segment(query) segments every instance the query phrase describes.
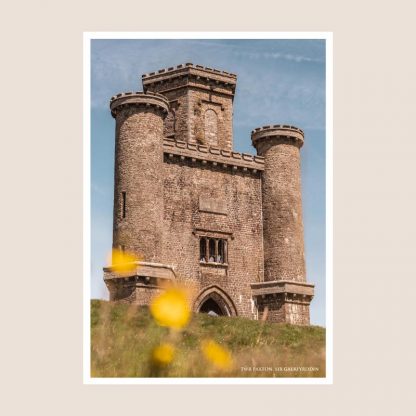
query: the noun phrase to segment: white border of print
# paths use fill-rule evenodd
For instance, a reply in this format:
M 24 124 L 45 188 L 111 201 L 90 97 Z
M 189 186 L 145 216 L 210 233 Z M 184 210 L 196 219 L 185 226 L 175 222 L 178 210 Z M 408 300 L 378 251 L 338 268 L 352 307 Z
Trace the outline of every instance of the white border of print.
M 332 262 L 333 252 L 333 168 L 332 164 L 333 156 L 333 50 L 332 32 L 84 32 L 83 43 L 83 154 L 83 284 L 83 384 L 185 384 L 291 384 L 333 384 L 333 266 Z M 326 368 L 326 378 L 320 378 L 93 378 L 90 374 L 90 295 L 91 285 L 90 276 L 91 246 L 90 217 L 91 213 L 90 186 L 90 90 L 91 83 L 90 60 L 90 44 L 92 39 L 321 39 L 326 40 Z

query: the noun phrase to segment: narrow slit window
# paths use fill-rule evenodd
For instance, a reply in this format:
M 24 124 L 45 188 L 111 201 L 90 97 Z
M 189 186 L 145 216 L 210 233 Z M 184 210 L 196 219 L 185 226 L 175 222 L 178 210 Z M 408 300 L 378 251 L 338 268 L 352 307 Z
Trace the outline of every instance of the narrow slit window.
M 126 216 L 126 193 L 124 190 L 122 193 L 122 218 L 125 218 Z
M 218 252 L 216 262 L 219 263 L 224 263 L 224 241 L 220 239 L 218 242 Z
M 215 262 L 215 239 L 210 238 L 209 241 L 209 262 Z
M 227 263 L 228 265 L 228 242 L 226 239 L 224 240 L 223 241 L 222 247 L 223 251 L 223 263 Z
M 205 238 L 201 238 L 200 241 L 200 262 L 205 262 L 207 261 L 206 256 L 206 240 Z

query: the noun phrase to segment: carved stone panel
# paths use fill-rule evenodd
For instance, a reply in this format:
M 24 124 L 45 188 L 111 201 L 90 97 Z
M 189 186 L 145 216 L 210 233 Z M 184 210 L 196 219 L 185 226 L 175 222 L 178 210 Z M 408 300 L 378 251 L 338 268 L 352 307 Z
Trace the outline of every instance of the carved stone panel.
M 227 208 L 226 204 L 224 200 L 214 199 L 204 196 L 200 196 L 199 199 L 199 211 L 213 213 L 218 214 L 227 215 Z

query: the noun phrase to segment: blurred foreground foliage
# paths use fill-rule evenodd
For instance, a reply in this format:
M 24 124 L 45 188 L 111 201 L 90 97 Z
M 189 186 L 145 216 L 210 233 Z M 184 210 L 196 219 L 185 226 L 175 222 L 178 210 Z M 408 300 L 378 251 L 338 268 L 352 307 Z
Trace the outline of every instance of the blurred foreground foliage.
M 193 314 L 188 325 L 179 333 L 172 332 L 170 328 L 158 325 L 148 308 L 135 305 L 119 304 L 98 300 L 91 300 L 91 377 L 325 377 L 325 328 L 314 326 L 302 327 L 285 324 L 274 324 L 235 317 L 212 317 L 205 314 Z M 290 367 L 314 367 L 312 371 L 284 371 L 280 369 Z

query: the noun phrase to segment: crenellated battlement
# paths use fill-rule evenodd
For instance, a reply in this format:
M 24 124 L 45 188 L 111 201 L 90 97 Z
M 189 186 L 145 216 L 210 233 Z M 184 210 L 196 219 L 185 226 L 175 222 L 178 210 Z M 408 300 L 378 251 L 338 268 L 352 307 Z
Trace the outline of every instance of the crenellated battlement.
M 142 75 L 142 79 L 147 79 L 164 74 L 170 74 L 175 72 L 181 70 L 188 68 L 192 68 L 213 74 L 222 75 L 236 79 L 237 79 L 237 75 L 226 71 L 220 70 L 213 68 L 200 65 L 195 65 L 191 63 L 182 64 L 172 67 L 165 68 L 154 72 L 147 73 Z
M 234 95 L 237 81 L 237 75 L 228 72 L 190 63 L 186 63 L 173 67 L 162 69 L 158 71 L 142 75 L 142 81 L 144 92 L 151 88 L 159 92 L 163 92 L 167 90 L 182 88 L 186 86 L 190 86 L 204 89 L 214 87 L 220 92 L 227 95 Z
M 110 103 L 117 99 L 118 98 L 128 96 L 136 95 L 155 96 L 159 97 L 163 99 L 166 98 L 161 94 L 150 92 L 145 93 L 142 91 L 138 91 L 136 92 L 127 92 L 119 93 L 114 96 L 111 97 L 110 102 Z
M 267 131 L 275 129 L 294 131 L 296 131 L 304 135 L 304 134 L 303 130 L 297 127 L 290 125 L 282 125 L 278 124 L 280 125 L 269 125 L 256 128 L 250 132 L 253 134 L 257 132 L 264 131 L 268 130 Z
M 304 142 L 304 134 L 303 130 L 294 126 L 288 125 L 269 125 L 254 129 L 251 134 L 252 145 L 256 148 L 258 148 L 258 144 L 265 139 L 277 138 L 281 141 L 286 141 L 295 145 L 300 148 Z
M 213 166 L 218 166 L 229 169 L 233 171 L 238 171 L 245 172 L 250 171 L 254 173 L 264 170 L 264 158 L 260 156 L 226 150 L 215 147 L 211 147 L 182 141 L 177 141 L 173 139 L 165 138 L 164 140 L 163 147 L 164 153 L 168 155 L 168 158 L 172 159 L 176 156 L 181 160 L 185 160 L 187 159 L 194 163 L 200 161 L 203 165 L 207 165 L 208 163 Z
M 169 102 L 166 97 L 162 95 L 157 93 L 147 92 L 123 92 L 111 97 L 110 102 L 110 108 L 112 116 L 116 118 L 117 111 L 128 106 L 141 106 L 148 107 L 152 106 L 157 108 L 163 112 L 166 116 L 169 110 Z

